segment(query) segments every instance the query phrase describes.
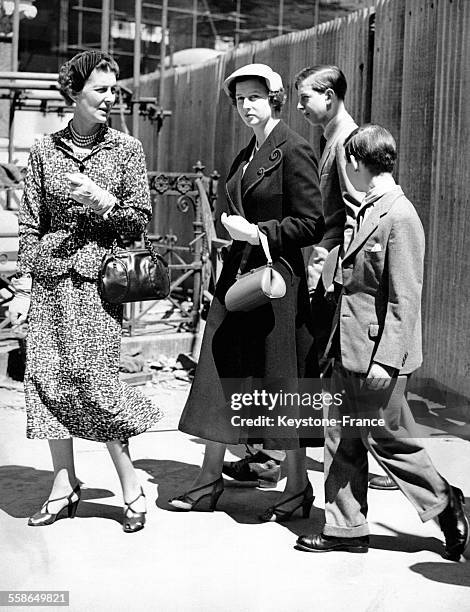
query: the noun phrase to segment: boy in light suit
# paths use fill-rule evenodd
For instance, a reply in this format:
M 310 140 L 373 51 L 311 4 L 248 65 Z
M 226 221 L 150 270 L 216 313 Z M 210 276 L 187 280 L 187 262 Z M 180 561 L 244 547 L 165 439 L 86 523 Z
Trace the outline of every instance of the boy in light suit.
M 342 392 L 343 404 L 329 410 L 330 425 L 326 429 L 325 454 L 325 525 L 322 534 L 298 537 L 297 548 L 311 552 L 347 551 L 367 553 L 369 545 L 367 517 L 367 451 L 371 452 L 381 466 L 415 507 L 422 521 L 437 519 L 445 537 L 445 557 L 458 561 L 468 542 L 468 522 L 463 510 L 463 492 L 446 482 L 435 469 L 427 453 L 409 431 L 403 430 L 400 423 L 413 421 L 404 393 L 409 374 L 421 365 L 421 296 L 424 255 L 424 232 L 416 211 L 392 177 L 396 154 L 395 141 L 389 132 L 380 126 L 366 125 L 354 131 L 345 143 L 346 169 L 349 179 L 356 189 L 367 193 L 358 214 L 356 232 L 342 261 L 343 286 L 326 354 L 335 359 L 332 381 L 332 392 Z M 371 419 L 357 422 L 351 419 Z

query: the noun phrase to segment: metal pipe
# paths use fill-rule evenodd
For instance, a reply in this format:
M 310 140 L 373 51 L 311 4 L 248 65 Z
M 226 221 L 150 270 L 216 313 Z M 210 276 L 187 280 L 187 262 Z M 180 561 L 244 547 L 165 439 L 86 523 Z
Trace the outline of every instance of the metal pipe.
M 168 0 L 163 0 L 162 17 L 161 26 L 162 30 L 162 34 L 160 50 L 160 72 L 159 95 L 159 104 L 162 105 L 164 90 L 165 63 L 166 53 L 166 33 L 168 21 Z
M 0 88 L 8 88 L 13 90 L 22 89 L 57 90 L 58 86 L 57 82 L 50 82 L 38 80 L 22 80 L 20 81 L 4 79 L 0 79 Z
M 13 16 L 12 31 L 11 63 L 11 69 L 14 73 L 18 71 L 18 54 L 19 44 L 20 4 L 19 0 L 15 0 Z M 13 163 L 15 147 L 14 146 L 14 137 L 15 139 L 14 131 L 15 99 L 17 95 L 15 92 L 11 97 L 10 103 L 9 124 L 8 163 Z M 7 200 L 7 208 L 10 208 L 10 198 L 8 193 Z
M 198 6 L 198 0 L 193 0 L 193 11 L 192 32 L 192 48 L 196 48 L 197 44 L 197 22 L 198 16 L 197 18 Z
M 240 40 L 240 33 L 241 23 L 240 19 L 241 7 L 241 0 L 237 0 L 236 16 L 235 29 L 235 34 L 234 43 L 236 47 L 238 47 Z
M 162 34 L 160 50 L 160 69 L 159 90 L 158 103 L 163 109 L 163 102 L 165 90 L 165 69 L 166 47 L 166 33 L 168 21 L 168 0 L 163 0 L 162 11 L 162 18 L 161 22 Z M 160 136 L 158 133 L 157 138 L 157 158 L 156 162 L 157 170 L 161 170 L 161 143 Z
M 110 0 L 102 0 L 102 6 L 101 29 L 101 50 L 106 53 L 109 51 L 109 45 L 110 23 Z
M 138 100 L 140 95 L 140 75 L 141 53 L 141 37 L 142 15 L 142 0 L 135 0 L 135 27 L 134 50 L 133 75 L 133 88 L 134 90 L 133 95 L 134 101 Z M 132 128 L 132 133 L 134 137 L 138 138 L 139 124 L 139 110 L 138 105 L 134 103 L 133 105 Z
M 281 35 L 283 34 L 283 28 L 284 8 L 284 0 L 279 0 L 279 17 L 278 34 Z
M 78 27 L 77 43 L 79 47 L 82 47 L 83 41 L 83 10 L 82 12 L 83 4 L 83 0 L 78 0 L 78 20 L 77 29 Z
M 25 89 L 21 87 L 17 87 L 17 88 L 5 86 L 0 83 L 0 94 L 2 97 L 6 97 L 10 98 L 10 93 L 14 91 L 22 94 L 22 103 L 25 99 L 48 100 L 56 100 L 58 101 L 63 99 L 59 92 L 53 90 L 49 91 L 39 90 Z
M 211 11 L 211 15 L 212 19 L 220 21 L 234 21 L 235 17 L 231 14 L 215 13 Z M 185 9 L 174 7 L 169 7 L 167 12 L 173 12 L 187 15 L 191 15 L 194 13 L 194 9 Z M 155 10 L 163 9 L 163 5 L 144 2 L 142 7 Z M 207 9 L 197 13 L 197 17 L 207 17 Z
M 94 46 L 88 45 L 80 47 L 76 45 L 69 45 L 69 49 L 72 50 L 82 51 L 85 50 L 94 50 L 99 49 L 99 43 Z M 121 49 L 118 49 L 114 51 L 116 55 L 130 57 L 134 57 L 134 51 L 125 51 Z M 145 54 L 146 59 L 152 59 L 159 60 L 161 55 L 150 54 Z M 160 22 L 157 24 L 160 25 Z
M 109 41 L 109 46 L 108 51 L 112 56 L 114 52 L 114 39 L 111 33 L 112 23 L 113 19 L 114 21 L 114 16 L 115 4 L 114 0 L 110 0 L 110 27 L 108 39 Z
M 67 58 L 67 50 L 69 31 L 69 0 L 60 0 L 59 15 L 59 45 L 60 63 L 62 64 Z
M 0 79 L 13 79 L 18 80 L 25 79 L 44 80 L 57 81 L 58 73 L 46 73 L 26 72 L 10 71 L 8 72 L 0 72 Z
M 19 38 L 20 16 L 20 0 L 15 0 L 13 16 L 12 27 L 12 36 L 11 59 L 11 70 L 14 72 L 18 71 L 18 60 Z

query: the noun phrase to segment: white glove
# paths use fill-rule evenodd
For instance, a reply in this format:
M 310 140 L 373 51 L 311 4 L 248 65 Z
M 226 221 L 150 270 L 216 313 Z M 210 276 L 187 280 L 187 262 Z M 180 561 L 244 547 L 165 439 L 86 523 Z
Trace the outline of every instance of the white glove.
M 253 245 L 259 244 L 259 230 L 257 225 L 249 222 L 243 217 L 239 215 L 228 215 L 224 212 L 221 216 L 221 221 L 227 230 L 233 240 L 245 241 Z
M 15 296 L 8 304 L 8 311 L 10 322 L 13 326 L 18 326 L 26 322 L 30 307 L 31 279 L 29 276 L 24 276 L 19 278 L 15 278 L 10 281 L 15 291 Z
M 116 203 L 116 198 L 106 190 L 100 187 L 88 177 L 81 173 L 67 173 L 66 178 L 71 182 L 70 197 L 91 209 L 96 214 L 102 216 L 107 216 Z

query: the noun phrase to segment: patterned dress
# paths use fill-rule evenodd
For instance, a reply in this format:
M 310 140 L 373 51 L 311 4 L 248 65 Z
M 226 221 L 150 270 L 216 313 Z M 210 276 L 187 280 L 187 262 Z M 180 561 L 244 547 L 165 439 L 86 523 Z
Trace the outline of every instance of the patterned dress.
M 122 307 L 102 301 L 98 289 L 98 276 L 101 259 L 116 238 L 122 235 L 137 236 L 149 221 L 151 209 L 144 154 L 140 141 L 105 126 L 92 150 L 83 157 L 76 157 L 73 149 L 69 127 L 38 140 L 31 149 L 24 193 L 19 216 L 19 237 L 18 274 L 31 274 L 33 278 L 27 347 L 25 386 L 27 413 L 27 438 L 61 439 L 79 437 L 97 441 L 125 440 L 146 430 L 161 416 L 159 409 L 139 392 L 119 381 Z M 69 182 L 64 174 L 82 171 L 97 184 L 117 197 L 117 204 L 106 219 L 91 212 L 69 197 Z

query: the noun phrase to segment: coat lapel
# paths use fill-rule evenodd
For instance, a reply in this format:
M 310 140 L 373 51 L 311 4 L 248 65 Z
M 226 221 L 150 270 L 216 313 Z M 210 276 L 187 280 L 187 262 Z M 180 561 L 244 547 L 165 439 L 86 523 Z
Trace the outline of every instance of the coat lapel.
M 367 215 L 358 231 L 351 242 L 347 251 L 343 259 L 343 264 L 362 246 L 377 227 L 382 217 L 387 214 L 393 205 L 403 194 L 401 188 L 398 188 L 399 191 L 395 190 L 385 195 L 376 203 L 371 212 Z
M 325 148 L 319 162 L 319 174 L 321 175 L 324 171 L 324 169 L 330 157 L 332 150 L 335 151 L 339 139 L 345 140 L 347 136 L 352 133 L 357 126 L 352 117 L 346 112 L 344 112 L 338 117 L 336 126 L 333 129 L 332 133 L 328 135 Z
M 242 202 L 242 195 L 241 188 L 243 167 L 249 157 L 249 153 L 252 149 L 255 141 L 254 136 L 246 148 L 242 150 L 235 160 L 228 175 L 225 186 L 226 193 L 229 205 L 229 210 L 230 214 L 238 214 L 244 217 L 245 215 Z
M 276 168 L 280 165 L 283 155 L 282 150 L 278 147 L 286 141 L 288 132 L 286 124 L 281 120 L 274 128 L 253 158 L 246 170 L 241 182 L 241 190 L 242 198 L 245 198 L 247 194 L 251 190 Z

